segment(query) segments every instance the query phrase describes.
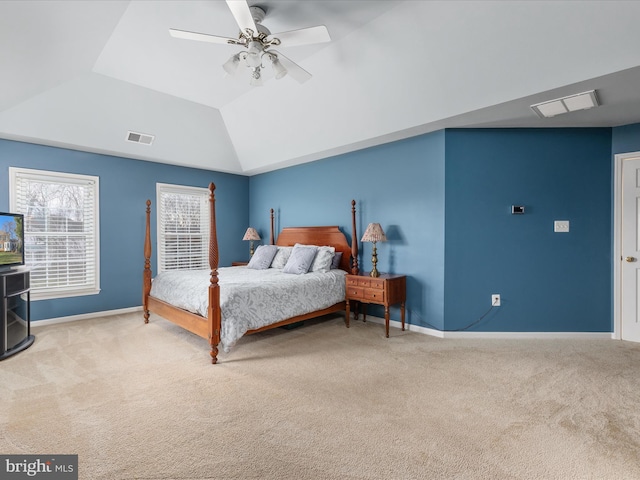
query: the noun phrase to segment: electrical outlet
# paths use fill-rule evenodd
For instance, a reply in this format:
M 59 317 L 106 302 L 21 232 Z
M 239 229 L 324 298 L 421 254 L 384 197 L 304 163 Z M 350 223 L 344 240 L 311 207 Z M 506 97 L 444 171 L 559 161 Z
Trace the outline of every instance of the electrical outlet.
M 500 294 L 492 294 L 491 299 L 491 305 L 494 306 L 500 306 L 501 304 Z

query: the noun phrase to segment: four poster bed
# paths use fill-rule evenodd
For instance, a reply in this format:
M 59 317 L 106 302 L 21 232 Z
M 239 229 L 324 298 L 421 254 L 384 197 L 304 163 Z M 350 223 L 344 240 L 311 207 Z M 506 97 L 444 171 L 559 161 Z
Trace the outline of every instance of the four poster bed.
M 271 230 L 270 237 L 271 249 L 290 251 L 295 246 L 317 246 L 335 253 L 333 268 L 302 274 L 283 273 L 283 268 L 254 269 L 247 267 L 218 267 L 219 260 L 215 214 L 215 185 L 210 183 L 210 203 L 209 270 L 179 270 L 164 272 L 153 280 L 150 265 L 151 252 L 150 211 L 151 201 L 147 199 L 146 218 L 146 229 L 144 249 L 145 263 L 143 275 L 143 302 L 144 322 L 148 323 L 151 311 L 209 341 L 211 362 L 216 364 L 219 344 L 226 352 L 241 336 L 295 323 L 345 309 L 345 273 L 358 273 L 358 253 L 355 214 L 355 201 L 351 201 L 352 227 L 351 245 L 337 226 L 297 227 L 284 228 L 274 242 L 274 214 L 271 208 Z M 348 316 L 345 321 L 348 328 Z

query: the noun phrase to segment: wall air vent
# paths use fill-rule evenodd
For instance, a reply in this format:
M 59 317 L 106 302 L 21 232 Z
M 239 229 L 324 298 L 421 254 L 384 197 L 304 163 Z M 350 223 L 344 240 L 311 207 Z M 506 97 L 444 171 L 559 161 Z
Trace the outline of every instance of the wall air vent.
M 146 145 L 151 145 L 155 137 L 154 135 L 139 133 L 131 131 L 128 131 L 127 135 L 126 140 L 134 143 L 138 143 Z

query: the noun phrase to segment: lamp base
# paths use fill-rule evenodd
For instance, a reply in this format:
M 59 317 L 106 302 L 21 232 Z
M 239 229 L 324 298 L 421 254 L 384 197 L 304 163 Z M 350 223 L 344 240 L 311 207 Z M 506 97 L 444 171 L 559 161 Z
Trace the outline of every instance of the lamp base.
M 379 277 L 379 273 L 376 267 L 377 265 L 377 255 L 376 242 L 373 242 L 372 263 L 372 269 L 370 273 L 371 278 L 372 277 Z

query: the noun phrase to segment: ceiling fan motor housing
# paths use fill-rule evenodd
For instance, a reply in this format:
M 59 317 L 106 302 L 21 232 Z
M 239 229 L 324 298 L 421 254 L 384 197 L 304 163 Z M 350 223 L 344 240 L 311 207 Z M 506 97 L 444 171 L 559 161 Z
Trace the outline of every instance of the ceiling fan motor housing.
M 250 9 L 251 14 L 253 19 L 255 23 L 261 23 L 264 19 L 266 15 L 266 11 L 263 7 L 257 6 L 251 6 Z
M 253 19 L 256 25 L 257 31 L 254 36 L 263 38 L 271 34 L 270 30 L 260 23 L 264 20 L 266 15 L 266 11 L 262 7 L 256 6 L 251 6 L 250 9 Z

